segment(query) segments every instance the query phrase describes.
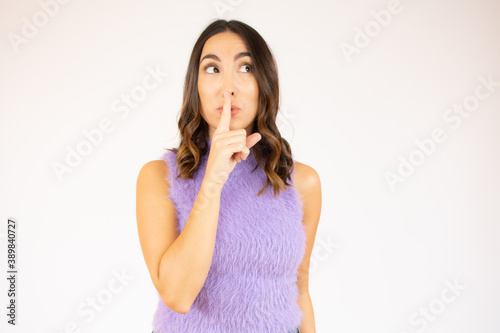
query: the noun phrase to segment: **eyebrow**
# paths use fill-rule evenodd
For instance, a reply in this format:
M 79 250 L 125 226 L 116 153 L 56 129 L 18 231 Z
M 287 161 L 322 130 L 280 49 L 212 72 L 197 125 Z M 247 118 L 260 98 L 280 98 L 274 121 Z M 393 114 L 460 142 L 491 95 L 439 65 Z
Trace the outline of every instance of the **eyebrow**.
M 219 62 L 221 62 L 220 58 L 216 55 L 212 54 L 207 54 L 200 60 L 200 64 L 205 58 L 210 58 L 215 60 Z M 235 54 L 234 61 L 235 61 L 242 57 L 247 56 L 251 56 L 249 52 L 241 52 L 236 55 Z

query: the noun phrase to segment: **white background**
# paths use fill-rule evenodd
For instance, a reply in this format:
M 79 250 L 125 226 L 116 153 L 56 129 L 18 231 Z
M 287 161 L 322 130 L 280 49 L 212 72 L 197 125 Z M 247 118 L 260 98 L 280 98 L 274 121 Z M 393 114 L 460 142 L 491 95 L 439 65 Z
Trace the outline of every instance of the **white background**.
M 178 144 L 177 121 L 188 60 L 195 41 L 207 25 L 216 18 L 238 19 L 254 27 L 266 40 L 276 56 L 280 75 L 282 104 L 279 125 L 284 137 L 291 143 L 295 159 L 316 169 L 322 180 L 323 207 L 311 266 L 310 289 L 318 332 L 370 333 L 464 332 L 500 332 L 500 209 L 499 145 L 500 105 L 500 2 L 491 0 L 401 1 L 386 26 L 381 26 L 372 15 L 388 8 L 390 1 L 173 1 L 133 0 L 123 1 L 71 0 L 44 23 L 42 4 L 51 2 L 0 0 L 0 158 L 1 276 L 6 276 L 6 228 L 8 216 L 18 219 L 18 303 L 16 328 L 6 324 L 7 279 L 1 278 L 1 332 L 62 332 L 74 322 L 81 332 L 150 332 L 157 299 L 139 245 L 135 212 L 135 186 L 140 167 Z M 69 150 L 87 139 L 81 132 L 95 130 L 105 118 L 114 126 L 81 162 L 59 180 L 52 164 L 64 163 Z M 123 118 L 113 111 L 113 103 L 141 84 L 149 66 L 170 74 Z M 443 117 L 453 105 L 472 100 L 481 77 L 490 78 L 498 84 L 457 127 Z M 385 176 L 389 172 L 397 174 L 401 158 L 422 162 L 391 188 Z M 428 140 L 436 128 L 447 137 L 425 156 L 414 140 Z M 40 28 L 16 47 L 12 36 L 23 37 L 23 26 L 38 19 Z M 89 301 L 99 296 L 102 302 L 100 311 L 92 310 Z M 113 279 L 121 271 L 131 278 L 122 285 Z M 348 57 L 341 48 L 348 44 L 359 49 Z M 372 29 L 363 46 L 359 30 Z M 460 285 L 454 294 L 447 283 Z M 109 284 L 121 290 L 110 294 Z

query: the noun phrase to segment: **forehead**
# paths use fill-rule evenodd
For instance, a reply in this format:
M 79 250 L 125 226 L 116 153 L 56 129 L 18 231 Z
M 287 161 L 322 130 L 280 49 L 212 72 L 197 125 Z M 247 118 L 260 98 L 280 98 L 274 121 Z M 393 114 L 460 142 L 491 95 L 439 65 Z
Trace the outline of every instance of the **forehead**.
M 238 34 L 231 32 L 226 31 L 212 36 L 206 41 L 202 51 L 202 57 L 206 54 L 210 53 L 220 55 L 218 56 L 224 57 L 224 55 L 230 56 L 236 53 L 244 51 L 248 51 L 244 42 L 242 38 Z

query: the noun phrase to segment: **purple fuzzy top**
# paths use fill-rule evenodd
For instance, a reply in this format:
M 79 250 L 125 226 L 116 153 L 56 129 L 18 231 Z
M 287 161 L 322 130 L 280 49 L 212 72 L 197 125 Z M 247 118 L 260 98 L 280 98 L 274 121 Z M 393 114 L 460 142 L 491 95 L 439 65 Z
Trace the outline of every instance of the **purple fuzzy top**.
M 236 165 L 222 188 L 218 223 L 213 257 L 207 278 L 189 312 L 182 314 L 169 310 L 158 294 L 158 306 L 153 319 L 153 330 L 157 333 L 285 333 L 300 325 L 303 315 L 297 303 L 298 293 L 297 280 L 298 268 L 304 256 L 306 244 L 305 230 L 302 223 L 303 207 L 297 190 L 291 185 L 274 199 L 272 187 L 268 187 L 261 196 L 256 196 L 266 182 L 266 174 L 258 165 L 251 147 L 249 157 Z M 175 206 L 179 233 L 183 230 L 201 185 L 205 172 L 209 152 L 201 157 L 199 169 L 195 173 L 193 179 L 174 178 L 178 173 L 175 152 L 167 151 L 162 157 L 170 171 L 168 180 L 171 185 L 169 196 Z

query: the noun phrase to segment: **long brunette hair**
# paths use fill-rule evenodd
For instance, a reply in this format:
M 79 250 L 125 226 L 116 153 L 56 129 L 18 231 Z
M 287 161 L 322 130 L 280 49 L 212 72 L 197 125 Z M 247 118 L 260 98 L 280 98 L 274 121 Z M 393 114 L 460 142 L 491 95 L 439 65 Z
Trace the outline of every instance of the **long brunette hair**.
M 256 194 L 260 196 L 268 185 L 272 185 L 274 196 L 291 184 L 286 182 L 291 176 L 294 167 L 290 145 L 280 134 L 276 124 L 277 113 L 279 108 L 279 83 L 277 66 L 273 55 L 267 44 L 258 32 L 245 23 L 235 20 L 228 21 L 220 19 L 211 23 L 202 33 L 193 47 L 184 84 L 183 101 L 178 122 L 178 127 L 181 134 L 181 140 L 178 148 L 167 149 L 177 153 L 177 164 L 179 171 L 177 178 L 182 176 L 183 179 L 192 178 L 197 169 L 201 158 L 208 152 L 208 125 L 201 115 L 199 94 L 197 86 L 199 70 L 199 62 L 205 42 L 212 36 L 226 31 L 230 31 L 239 35 L 243 40 L 251 56 L 253 63 L 252 69 L 256 77 L 259 89 L 259 99 L 257 115 L 253 123 L 252 133 L 257 132 L 261 133 L 261 140 L 252 147 L 255 158 L 258 164 L 265 172 L 267 176 L 266 185 Z

